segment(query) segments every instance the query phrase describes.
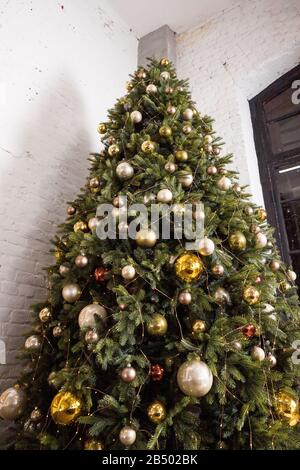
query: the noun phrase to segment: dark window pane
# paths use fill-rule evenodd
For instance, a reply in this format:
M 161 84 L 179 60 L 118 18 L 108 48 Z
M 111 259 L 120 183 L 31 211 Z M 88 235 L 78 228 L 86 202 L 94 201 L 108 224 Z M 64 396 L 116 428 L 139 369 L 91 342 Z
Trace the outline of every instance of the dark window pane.
M 296 201 L 286 202 L 282 204 L 284 218 L 287 234 L 289 246 L 289 250 L 291 251 L 300 249 L 300 200 Z
M 276 121 L 267 124 L 271 143 L 272 151 L 273 154 L 277 154 L 283 152 L 294 150 L 300 147 L 300 114 L 299 114 Z
M 297 280 L 296 280 L 298 287 L 299 290 L 300 286 L 300 253 L 296 254 L 291 255 L 292 262 L 293 268 L 297 275 Z
M 277 177 L 277 185 L 281 201 L 293 199 L 300 199 L 300 161 L 296 164 L 292 164 L 288 167 L 283 167 L 278 170 Z

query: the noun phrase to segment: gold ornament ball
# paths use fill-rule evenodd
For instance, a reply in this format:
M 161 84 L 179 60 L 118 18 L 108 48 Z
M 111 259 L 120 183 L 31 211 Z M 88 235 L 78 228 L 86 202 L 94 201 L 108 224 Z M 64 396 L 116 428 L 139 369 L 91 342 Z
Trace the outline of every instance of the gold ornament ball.
M 280 262 L 276 260 L 272 260 L 270 263 L 270 265 L 269 265 L 271 270 L 274 272 L 278 271 L 280 268 Z
M 191 253 L 187 253 L 182 255 L 176 260 L 175 267 L 176 276 L 183 281 L 187 282 L 191 282 L 199 279 L 204 269 L 203 263 L 199 257 Z
M 222 276 L 224 273 L 224 269 L 223 265 L 219 264 L 214 264 L 216 265 L 213 265 L 211 269 L 213 274 L 217 276 Z
M 129 81 L 126 83 L 126 89 L 127 91 L 131 91 L 134 87 L 133 83 Z
M 52 333 L 55 338 L 56 338 L 60 337 L 62 334 L 63 329 L 62 328 L 60 325 L 57 325 L 53 328 Z
M 265 221 L 267 217 L 267 213 L 265 209 L 261 208 L 257 208 L 255 213 L 258 220 L 263 221 Z
M 153 153 L 155 149 L 155 143 L 149 140 L 147 140 L 142 143 L 141 148 L 142 152 L 148 154 Z
M 110 145 L 108 149 L 108 153 L 111 157 L 115 156 L 119 154 L 120 150 L 119 146 L 116 144 L 112 144 L 114 145 Z
M 170 73 L 167 71 L 163 71 L 162 73 L 161 71 L 160 78 L 164 81 L 166 81 L 170 79 Z
M 230 179 L 228 177 L 224 176 L 223 176 L 218 180 L 217 185 L 217 187 L 222 191 L 226 191 L 230 189 L 232 184 Z
M 54 397 L 51 404 L 50 411 L 52 418 L 56 424 L 64 425 L 68 425 L 74 422 L 78 418 L 81 413 L 83 406 L 82 401 L 72 393 L 68 391 L 61 391 Z
M 275 397 L 275 406 L 277 414 L 281 417 L 288 420 L 290 426 L 294 426 L 298 423 L 300 419 L 299 408 L 299 400 L 295 398 L 292 394 L 288 393 L 289 392 L 279 391 Z
M 30 415 L 30 420 L 35 423 L 40 421 L 41 420 L 43 416 L 41 410 L 37 407 L 35 407 L 32 411 Z
M 90 344 L 94 344 L 98 342 L 99 340 L 99 336 L 96 330 L 94 329 L 90 329 L 92 330 L 88 330 L 85 334 L 85 342 L 90 345 Z
M 214 299 L 217 304 L 221 305 L 228 304 L 230 301 L 230 297 L 228 291 L 221 287 L 218 287 L 214 293 Z
M 71 303 L 73 303 L 77 301 L 81 294 L 81 290 L 79 285 L 75 283 L 71 283 L 64 286 L 62 290 L 62 295 L 65 301 Z
M 84 443 L 84 450 L 99 451 L 104 450 L 104 446 L 102 442 L 101 441 L 94 438 L 88 438 Z
M 64 275 L 68 274 L 70 270 L 70 268 L 69 267 L 65 265 L 61 265 L 59 268 L 59 274 L 63 276 Z
M 244 288 L 243 293 L 243 298 L 249 305 L 253 305 L 259 302 L 260 298 L 260 294 L 259 290 L 252 286 L 247 286 L 249 287 Z
M 251 351 L 251 356 L 252 360 L 260 362 L 264 360 L 265 358 L 265 352 L 262 348 L 258 346 L 254 346 Z
M 148 94 L 152 94 L 157 93 L 157 89 L 156 85 L 152 84 L 150 84 L 146 87 L 146 91 Z
M 161 401 L 157 400 L 156 400 L 150 404 L 147 409 L 147 414 L 150 421 L 155 424 L 158 424 L 164 421 L 167 415 L 165 406 Z
M 187 108 L 183 111 L 182 116 L 185 121 L 191 121 L 193 118 L 194 114 L 192 109 L 188 108 Z
M 207 328 L 206 323 L 204 320 L 198 319 L 197 320 L 196 319 L 192 325 L 192 330 L 193 334 L 197 335 L 206 331 Z
M 286 281 L 282 281 L 281 283 L 280 281 L 279 288 L 280 292 L 284 293 L 291 289 L 291 285 Z
M 247 242 L 245 237 L 243 233 L 238 231 L 233 233 L 229 236 L 229 244 L 230 248 L 234 250 L 241 251 L 245 249 L 246 247 Z
M 46 307 L 39 312 L 39 317 L 41 322 L 44 323 L 45 323 L 50 320 L 51 316 L 50 308 Z
M 159 134 L 163 137 L 170 137 L 172 134 L 172 129 L 168 126 L 161 126 L 159 130 Z
M 188 159 L 188 153 L 184 150 L 177 150 L 175 154 L 176 160 L 182 162 L 187 161 Z
M 60 262 L 61 261 L 63 257 L 63 253 L 62 251 L 57 249 L 56 251 L 55 249 L 54 256 L 57 262 Z
M 93 217 L 88 220 L 88 228 L 92 231 L 96 229 L 99 224 L 99 219 L 97 217 Z
M 35 351 L 40 349 L 42 344 L 40 336 L 36 335 L 30 335 L 25 341 L 24 348 L 31 351 Z
M 94 177 L 90 179 L 89 184 L 90 188 L 98 188 L 100 183 L 99 182 L 98 178 Z
M 167 162 L 164 167 L 166 171 L 170 173 L 174 173 L 176 171 L 177 167 L 175 163 L 171 162 Z
M 148 334 L 152 336 L 163 336 L 166 332 L 168 328 L 168 324 L 167 321 L 163 315 L 157 313 L 152 316 L 152 317 L 148 322 L 146 326 Z
M 166 58 L 162 58 L 160 62 L 161 66 L 168 66 L 170 63 L 168 59 Z
M 99 134 L 105 134 L 107 129 L 105 124 L 104 123 L 100 123 L 98 126 L 97 130 Z
M 147 229 L 142 229 L 136 233 L 136 241 L 137 245 L 141 247 L 145 247 L 149 248 L 154 247 L 157 241 L 157 237 L 155 232 L 153 231 L 155 230 Z
M 74 232 L 77 233 L 80 231 L 86 231 L 87 229 L 88 228 L 86 223 L 82 221 L 79 221 L 75 223 L 73 229 L 74 227 Z

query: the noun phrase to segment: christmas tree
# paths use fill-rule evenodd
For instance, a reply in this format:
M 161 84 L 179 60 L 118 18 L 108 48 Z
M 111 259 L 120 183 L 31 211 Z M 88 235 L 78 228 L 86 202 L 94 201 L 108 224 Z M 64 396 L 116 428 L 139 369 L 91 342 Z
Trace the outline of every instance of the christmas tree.
M 148 68 L 139 68 L 127 84 L 127 92 L 108 113 L 107 122 L 100 124 L 98 130 L 102 134 L 103 150 L 90 156 L 91 168 L 87 183 L 67 209 L 68 216 L 54 241 L 55 264 L 47 268 L 50 290 L 44 303 L 34 306 L 32 330 L 27 336 L 22 354 L 24 362 L 23 374 L 17 384 L 3 392 L 0 399 L 0 417 L 16 422 L 16 440 L 9 443 L 13 448 L 110 450 L 119 449 L 282 449 L 299 447 L 299 385 L 300 369 L 297 363 L 296 340 L 300 340 L 299 306 L 295 283 L 296 274 L 280 260 L 265 210 L 252 203 L 246 188 L 239 185 L 237 173 L 225 168 L 232 155 L 221 155 L 222 141 L 213 132 L 212 119 L 196 110 L 185 80 L 179 80 L 171 63 L 166 59 L 150 61 Z M 162 225 L 148 226 L 146 222 L 154 205 L 164 209 L 155 222 L 169 222 L 170 234 L 164 237 Z M 192 214 L 189 225 L 180 237 L 180 223 L 187 214 Z M 135 220 L 140 206 L 145 208 L 146 218 Z M 136 230 L 134 237 L 127 233 L 134 222 Z M 195 228 L 203 225 L 201 238 Z

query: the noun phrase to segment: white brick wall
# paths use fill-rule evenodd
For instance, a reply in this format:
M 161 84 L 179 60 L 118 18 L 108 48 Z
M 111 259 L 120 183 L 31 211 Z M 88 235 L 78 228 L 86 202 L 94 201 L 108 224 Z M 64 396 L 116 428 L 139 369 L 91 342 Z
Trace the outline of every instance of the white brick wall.
M 104 119 L 108 108 L 112 106 L 116 98 L 125 93 L 124 83 L 136 66 L 137 41 L 131 31 L 113 11 L 106 0 L 52 0 L 14 1 L 0 0 L 0 220 L 0 338 L 5 340 L 7 348 L 7 365 L 0 365 L 0 391 L 13 382 L 17 372 L 15 352 L 23 341 L 22 335 L 26 330 L 26 323 L 30 318 L 29 305 L 45 297 L 43 267 L 53 261 L 48 254 L 50 247 L 49 240 L 55 232 L 57 224 L 65 218 L 66 200 L 71 200 L 84 182 L 88 166 L 87 159 L 89 151 L 99 151 L 99 137 L 96 130 L 99 120 Z
M 215 128 L 218 134 L 222 136 L 226 143 L 225 150 L 235 154 L 234 166 L 241 174 L 241 181 L 246 184 L 250 184 L 255 201 L 259 203 L 263 201 L 253 137 L 248 101 L 275 80 L 300 62 L 300 0 L 241 0 L 234 8 L 224 11 L 218 16 L 205 24 L 185 33 L 181 34 L 177 37 L 177 67 L 179 76 L 183 78 L 189 77 L 190 81 L 192 96 L 201 111 L 215 118 Z

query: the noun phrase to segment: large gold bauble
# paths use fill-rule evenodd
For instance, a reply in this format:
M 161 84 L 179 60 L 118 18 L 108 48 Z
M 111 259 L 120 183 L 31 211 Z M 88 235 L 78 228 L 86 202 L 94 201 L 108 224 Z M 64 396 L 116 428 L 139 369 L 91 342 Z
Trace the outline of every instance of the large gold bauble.
M 187 161 L 188 159 L 188 153 L 184 150 L 177 150 L 175 154 L 176 160 L 182 162 Z
M 119 154 L 120 150 L 119 146 L 117 144 L 114 144 L 110 145 L 108 149 L 108 153 L 111 157 L 115 156 Z
M 191 282 L 197 280 L 201 275 L 204 269 L 203 263 L 199 257 L 191 253 L 187 253 L 182 255 L 176 260 L 175 267 L 176 276 L 180 279 L 186 282 Z
M 197 335 L 206 331 L 207 328 L 206 323 L 204 320 L 198 319 L 197 320 L 196 319 L 192 325 L 192 331 L 194 335 Z
M 239 251 L 244 250 L 246 247 L 247 242 L 245 237 L 243 233 L 239 231 L 232 233 L 229 237 L 229 245 L 231 249 Z
M 162 58 L 160 62 L 161 65 L 164 66 L 168 66 L 170 62 L 169 61 L 167 58 Z
M 161 126 L 159 130 L 159 134 L 163 137 L 168 137 L 172 135 L 172 129 L 168 126 Z
M 79 221 L 75 223 L 73 228 L 75 233 L 80 232 L 78 231 L 83 231 L 87 230 L 87 225 L 86 223 L 82 221 Z
M 106 132 L 106 125 L 104 123 L 100 123 L 97 129 L 98 133 L 101 134 L 105 134 Z
M 88 438 L 84 443 L 84 450 L 85 450 L 97 451 L 104 450 L 104 446 L 102 442 L 99 440 L 92 438 Z
M 166 408 L 164 404 L 160 401 L 156 400 L 150 404 L 147 409 L 147 414 L 150 421 L 155 424 L 158 424 L 165 420 L 166 416 Z
M 243 293 L 243 298 L 249 305 L 253 305 L 259 302 L 260 298 L 260 292 L 256 288 L 252 286 L 247 286 L 249 287 L 244 288 Z
M 153 315 L 151 319 L 147 322 L 146 327 L 148 334 L 152 336 L 162 336 L 166 333 L 168 326 L 167 320 L 166 320 L 164 316 L 158 313 Z
M 190 396 L 197 397 L 201 397 L 207 394 L 210 390 L 212 386 L 213 382 L 213 376 L 211 371 L 207 365 L 203 362 L 199 360 L 195 359 L 193 360 L 184 362 L 179 368 L 177 374 L 177 382 L 180 389 L 185 395 Z
M 157 239 L 156 234 L 153 230 L 149 229 L 141 229 L 136 235 L 136 242 L 138 246 L 143 247 L 152 247 L 156 245 Z
M 48 307 L 44 307 L 39 313 L 39 318 L 42 323 L 45 323 L 50 320 L 51 316 L 51 312 L 49 308 Z
M 300 420 L 299 406 L 299 402 L 292 394 L 285 392 L 281 391 L 276 394 L 275 400 L 275 405 L 276 411 L 279 416 L 284 418 L 288 420 L 290 426 L 295 426 Z
M 147 153 L 145 154 L 150 154 L 150 153 L 154 152 L 155 148 L 155 143 L 149 140 L 147 140 L 142 143 L 141 148 L 142 152 Z
M 53 398 L 50 409 L 51 415 L 55 423 L 62 425 L 68 425 L 74 422 L 81 413 L 83 406 L 81 400 L 70 392 L 67 391 L 60 392 Z
M 256 209 L 255 213 L 258 220 L 262 221 L 266 220 L 267 216 L 267 214 L 266 210 L 262 208 L 257 208 L 259 209 Z

